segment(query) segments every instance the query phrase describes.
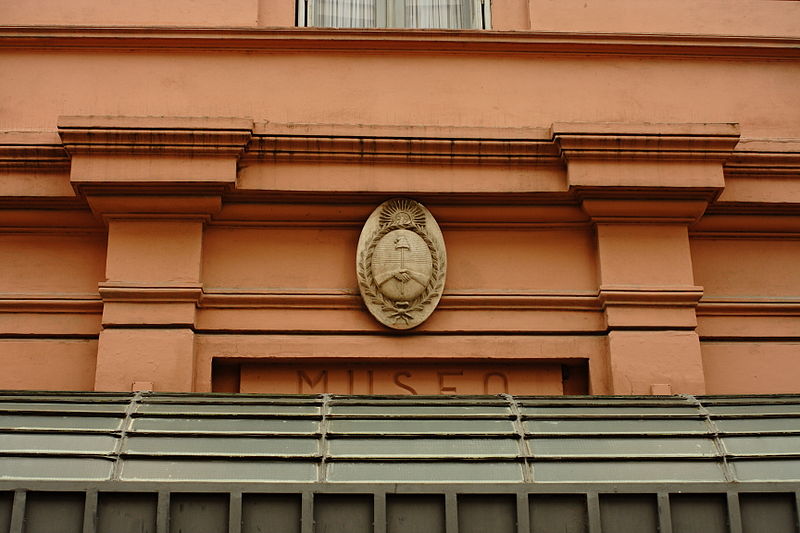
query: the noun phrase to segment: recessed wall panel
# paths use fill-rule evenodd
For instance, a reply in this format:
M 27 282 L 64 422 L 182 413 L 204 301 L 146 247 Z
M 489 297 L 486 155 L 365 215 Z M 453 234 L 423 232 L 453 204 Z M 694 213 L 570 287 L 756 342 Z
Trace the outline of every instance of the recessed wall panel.
M 319 494 L 315 496 L 314 515 L 314 533 L 373 533 L 373 495 L 358 495 Z
M 88 294 L 96 294 L 99 281 L 105 281 L 106 235 L 88 236 L 30 234 L 0 234 L 0 288 L 0 293 L 27 294 L 57 293 L 63 295 L 71 293 Z
M 797 282 L 797 277 L 788 274 L 797 271 L 797 258 L 800 253 L 800 239 L 775 239 L 767 240 L 745 239 L 694 239 L 690 242 L 695 284 L 704 287 L 704 298 L 725 297 L 739 297 L 744 299 L 774 297 L 786 298 L 800 296 L 800 286 Z
M 0 339 L 0 367 L 4 368 L 0 375 L 0 389 L 13 390 L 93 390 L 98 342 L 93 339 Z
M 445 516 L 444 497 L 440 495 L 387 495 L 387 533 L 445 533 Z
M 670 505 L 673 533 L 728 533 L 728 523 L 726 497 L 724 494 L 670 494 Z
M 459 533 L 483 533 L 491 531 L 493 533 L 516 533 L 516 498 L 512 495 L 497 494 L 462 495 L 458 496 L 458 515 Z
M 172 493 L 170 500 L 170 533 L 219 533 L 227 531 L 228 526 L 229 494 L 178 494 Z
M 242 502 L 242 533 L 301 533 L 301 496 L 290 494 L 244 494 Z
M 319 228 L 208 228 L 204 234 L 203 277 L 204 285 L 209 288 L 270 290 L 276 288 L 313 289 L 356 288 L 355 261 L 359 228 L 324 227 L 321 223 Z M 577 292 L 596 291 L 596 277 L 593 236 L 589 230 L 573 230 L 525 231 L 507 228 L 501 234 L 494 230 L 447 230 L 446 221 L 442 221 L 448 257 L 447 291 L 508 290 L 543 292 Z
M 534 362 L 526 364 L 501 363 L 481 364 L 466 362 L 455 363 L 451 360 L 440 364 L 426 364 L 417 362 L 377 363 L 343 363 L 335 361 L 320 363 L 253 363 L 241 365 L 240 392 L 249 393 L 305 394 L 312 393 L 415 395 L 458 394 L 497 394 L 501 393 L 539 395 L 559 395 L 563 393 L 563 374 L 561 364 Z
M 582 494 L 566 494 L 562 495 L 556 494 L 531 495 L 530 502 L 530 511 L 531 533 L 588 533 L 588 517 L 586 496 Z
M 657 504 L 655 495 L 623 494 L 600 494 L 600 510 L 602 529 L 603 533 L 658 533 L 658 521 Z
M 797 514 L 794 494 L 777 494 L 773 493 L 763 494 L 751 493 L 753 494 L 740 494 L 740 507 L 743 533 L 797 533 Z
M 706 393 L 711 394 L 755 394 L 800 393 L 800 342 L 793 341 L 781 342 L 759 341 L 761 342 L 701 342 L 701 350 L 706 386 Z
M 84 507 L 84 493 L 38 492 L 29 492 L 27 496 L 25 512 L 25 533 L 82 533 L 83 529 Z
M 7 492 L 0 492 L 0 533 L 8 533 L 10 530 L 10 524 L 14 493 L 9 491 Z
M 156 533 L 157 493 L 102 493 L 98 495 L 97 533 Z

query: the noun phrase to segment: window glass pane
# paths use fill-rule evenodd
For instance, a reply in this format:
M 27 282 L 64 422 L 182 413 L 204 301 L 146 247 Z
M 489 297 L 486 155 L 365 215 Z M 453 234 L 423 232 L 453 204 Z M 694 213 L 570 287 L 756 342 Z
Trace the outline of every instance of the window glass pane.
M 463 0 L 405 0 L 405 26 L 409 28 L 426 28 L 457 29 L 465 27 L 465 17 L 469 18 L 468 3 Z
M 300 0 L 297 9 L 304 9 L 306 13 L 299 18 L 308 26 L 335 28 L 368 28 L 393 27 L 443 29 L 459 29 L 484 27 L 480 9 L 481 5 L 478 0 Z
M 314 0 L 309 3 L 309 26 L 341 28 L 373 28 L 377 26 L 376 13 L 376 0 Z

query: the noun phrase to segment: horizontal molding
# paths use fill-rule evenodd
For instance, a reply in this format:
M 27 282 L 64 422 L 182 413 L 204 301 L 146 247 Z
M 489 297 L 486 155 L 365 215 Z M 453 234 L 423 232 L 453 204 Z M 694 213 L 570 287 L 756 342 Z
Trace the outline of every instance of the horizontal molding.
M 575 310 L 600 311 L 607 305 L 665 306 L 695 306 L 702 294 L 702 288 L 682 289 L 647 290 L 618 288 L 601 290 L 600 294 L 589 292 L 566 293 L 488 292 L 444 292 L 437 309 L 448 310 L 470 310 L 474 309 L 489 310 Z M 222 291 L 210 289 L 204 291 L 200 301 L 201 308 L 289 308 L 316 309 L 354 309 L 363 307 L 359 293 L 345 290 L 315 291 Z
M 586 199 L 627 199 L 696 200 L 710 203 L 705 214 L 725 213 L 796 214 L 794 198 L 741 196 L 742 202 L 727 202 L 722 175 L 708 166 L 724 162 L 724 173 L 739 180 L 729 180 L 728 189 L 733 191 L 735 182 L 751 188 L 760 186 L 757 180 L 763 176 L 790 177 L 800 175 L 800 139 L 739 139 L 736 124 L 555 123 L 549 128 L 516 128 L 327 124 L 254 123 L 244 118 L 84 116 L 59 118 L 59 132 L 0 132 L 0 167 L 22 169 L 34 176 L 43 169 L 69 170 L 73 154 L 72 180 L 86 196 L 98 196 L 133 192 L 161 196 L 226 194 L 227 201 L 356 202 L 385 198 L 394 192 L 364 188 L 350 191 L 328 191 L 312 180 L 309 189 L 263 190 L 248 187 L 250 173 L 270 172 L 274 169 L 257 167 L 262 162 L 384 163 L 388 165 L 461 165 L 484 168 L 493 172 L 513 171 L 543 178 L 528 190 L 522 190 L 512 178 L 506 190 L 455 192 L 447 188 L 414 194 L 421 200 L 443 198 L 463 203 L 489 202 L 545 205 L 554 203 L 577 204 Z M 706 181 L 684 180 L 672 184 L 645 180 L 614 181 L 626 162 L 646 162 L 659 165 L 678 160 L 696 163 Z M 140 156 L 179 156 L 196 165 L 190 179 L 180 173 L 180 164 L 164 166 L 169 178 L 147 181 L 147 174 L 128 175 L 132 162 L 125 158 Z M 114 173 L 89 171 L 95 154 L 100 162 L 108 153 L 120 157 Z M 224 177 L 199 178 L 196 170 L 229 157 Z M 625 222 L 660 222 L 663 217 L 641 214 L 613 213 L 610 220 Z M 475 224 L 466 221 L 450 228 L 505 228 L 509 225 L 488 220 Z M 667 216 L 680 223 L 695 223 L 697 214 Z M 604 173 L 584 167 L 612 162 Z M 33 200 L 20 198 L 13 201 L 29 209 Z M 540 224 L 521 220 L 519 227 L 535 227 Z M 240 189 L 236 188 L 237 175 L 234 164 L 238 157 Z M 45 205 L 51 210 L 60 197 Z M 23 224 L 13 231 L 28 231 Z M 598 213 L 594 221 L 605 220 Z
M 70 153 L 121 153 L 127 155 L 149 151 L 161 155 L 199 153 L 237 155 L 245 150 L 243 160 L 275 159 L 298 160 L 320 158 L 347 160 L 366 157 L 385 158 L 387 162 L 462 159 L 466 162 L 531 163 L 556 164 L 562 155 L 567 158 L 616 158 L 622 155 L 631 158 L 688 158 L 705 160 L 726 159 L 725 173 L 795 173 L 800 171 L 800 139 L 738 139 L 738 130 L 735 124 L 637 124 L 615 123 L 555 123 L 549 128 L 518 128 L 276 123 L 254 123 L 248 119 L 220 117 L 175 117 L 65 116 L 60 118 L 58 131 L 0 131 L 0 165 L 16 165 L 31 162 L 66 164 Z
M 697 305 L 697 316 L 795 316 L 800 317 L 800 297 L 792 298 L 733 298 L 703 297 Z
M 39 171 L 43 169 L 50 170 L 69 169 L 69 156 L 56 132 L 38 131 L 27 132 L 7 131 L 0 131 L 0 168 L 28 168 Z
M 85 313 L 100 314 L 103 309 L 103 302 L 97 294 L 65 294 L 57 293 L 36 295 L 28 294 L 0 293 L 0 312 L 33 313 Z
M 135 302 L 158 302 L 199 301 L 200 308 L 306 309 L 358 309 L 362 308 L 361 297 L 357 292 L 345 290 L 284 291 L 280 290 L 246 291 L 207 290 L 201 293 L 199 287 L 101 286 L 100 294 L 74 294 L 52 293 L 40 294 L 0 293 L 0 312 L 35 313 L 102 313 L 104 301 Z M 598 294 L 589 292 L 562 293 L 446 292 L 437 308 L 445 310 L 565 310 L 600 311 L 610 305 L 627 305 L 654 307 L 665 306 L 696 306 L 697 316 L 800 316 L 800 298 L 738 298 L 700 297 L 702 290 L 645 290 L 615 289 L 602 291 Z
M 740 203 L 734 206 L 711 205 L 708 211 L 699 222 L 690 228 L 690 235 L 691 239 L 712 238 L 747 238 L 760 239 L 769 238 L 792 239 L 800 238 L 800 220 L 796 204 L 778 204 L 767 207 L 759 205 L 744 205 Z
M 239 156 L 250 139 L 253 124 L 251 120 L 222 117 L 137 117 L 115 116 L 63 116 L 58 118 L 58 131 L 64 146 L 70 154 L 116 154 L 131 155 L 136 153 L 159 155 L 204 155 Z
M 0 29 L 0 47 L 21 49 L 154 50 L 299 52 L 310 51 L 425 53 L 460 53 L 478 52 L 491 53 L 588 54 L 790 59 L 800 57 L 800 39 L 789 37 L 711 36 L 701 35 L 498 31 L 459 31 L 384 29 L 355 30 L 351 29 L 287 28 L 250 29 L 236 28 L 184 28 L 69 26 L 5 26 Z
M 583 123 L 554 123 L 552 127 L 553 137 L 566 160 L 581 159 L 601 160 L 606 159 L 616 160 L 621 157 L 629 159 L 682 160 L 725 161 L 739 142 L 740 133 L 738 125 L 730 123 L 702 124 L 677 123 L 673 124 Z
M 361 298 L 359 294 L 351 291 L 340 290 L 320 291 L 283 291 L 279 290 L 267 291 L 243 291 L 203 291 L 199 304 L 200 308 L 280 308 L 325 309 L 356 309 L 361 307 Z
M 729 231 L 725 232 L 719 231 L 693 231 L 689 234 L 691 239 L 696 240 L 791 240 L 800 240 L 800 232 L 791 231 L 757 232 L 748 231 L 744 229 L 740 231 Z
M 192 283 L 161 285 L 144 284 L 138 285 L 134 284 L 106 282 L 99 284 L 98 292 L 104 301 L 115 302 L 194 302 L 198 300 L 202 293 L 201 285 Z
M 421 199 L 436 217 L 441 228 L 454 231 L 478 229 L 483 230 L 546 230 L 557 229 L 579 231 L 588 229 L 591 220 L 575 201 L 568 203 L 531 202 L 527 204 L 493 203 L 491 199 L 481 196 L 457 200 L 450 196 L 442 198 Z M 235 202 L 227 202 L 209 224 L 214 227 L 235 228 L 240 227 L 287 228 L 345 228 L 360 229 L 376 204 L 368 198 L 362 198 L 357 201 L 318 203 L 308 199 L 302 202 L 275 203 L 275 199 L 265 195 L 259 203 L 257 198 L 244 201 L 238 193 Z M 378 200 L 385 199 L 388 195 L 381 195 Z
M 629 305 L 650 307 L 665 306 L 695 306 L 703 294 L 703 287 L 639 287 L 617 286 L 601 286 L 598 298 L 604 307 L 622 305 Z
M 800 177 L 800 139 L 744 139 L 737 145 L 737 149 L 725 164 L 724 168 L 726 175 L 750 175 L 755 174 L 759 176 Z
M 457 164 L 545 164 L 562 165 L 557 147 L 549 139 L 531 138 L 525 139 L 503 138 L 504 132 L 498 129 L 484 132 L 487 138 L 464 138 L 473 128 L 440 129 L 434 137 L 423 128 L 410 128 L 402 132 L 397 132 L 391 127 L 383 131 L 377 127 L 359 136 L 355 136 L 333 125 L 325 135 L 289 135 L 273 134 L 255 135 L 248 148 L 242 164 L 251 160 L 268 159 L 274 161 L 314 161 L 349 162 L 367 160 L 371 162 L 400 163 Z M 502 137 L 489 138 L 489 133 Z
M 211 289 L 204 291 L 200 301 L 200 308 L 270 308 L 333 309 L 359 309 L 363 306 L 360 294 L 354 291 L 344 290 L 283 291 L 279 290 L 261 291 L 224 291 Z M 600 306 L 595 293 L 537 293 L 445 292 L 437 308 L 451 310 L 489 309 L 498 310 L 554 309 L 600 311 Z
M 507 231 L 511 230 L 544 231 L 587 230 L 591 225 L 591 221 L 539 221 L 459 222 L 439 222 L 440 229 L 451 231 Z M 222 220 L 214 219 L 208 225 L 217 228 L 267 228 L 296 229 L 300 228 L 317 229 L 343 228 L 350 229 L 360 229 L 363 225 L 363 220 L 359 221 L 326 220 L 298 221 L 287 220 L 281 221 L 262 219 L 226 219 Z

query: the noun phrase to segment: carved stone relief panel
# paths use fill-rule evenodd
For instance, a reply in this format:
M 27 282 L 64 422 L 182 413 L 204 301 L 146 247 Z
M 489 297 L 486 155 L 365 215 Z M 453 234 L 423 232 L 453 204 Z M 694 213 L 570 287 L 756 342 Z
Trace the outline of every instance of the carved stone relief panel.
M 419 203 L 411 199 L 397 198 L 386 201 L 376 208 L 365 223 L 360 236 L 357 252 L 357 275 L 361 294 L 369 311 L 376 319 L 389 328 L 403 330 L 415 327 L 428 318 L 439 302 L 444 286 L 447 261 L 444 241 L 440 228 L 429 211 Z

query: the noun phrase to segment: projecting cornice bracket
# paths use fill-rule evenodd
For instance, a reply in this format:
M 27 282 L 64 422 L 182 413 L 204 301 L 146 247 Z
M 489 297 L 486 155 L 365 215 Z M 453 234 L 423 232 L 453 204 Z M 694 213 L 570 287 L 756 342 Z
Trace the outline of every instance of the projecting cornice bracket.
M 597 221 L 623 220 L 628 221 L 639 220 L 644 222 L 663 221 L 673 218 L 679 222 L 691 222 L 703 214 L 706 205 L 717 197 L 725 186 L 723 165 L 731 156 L 739 140 L 739 126 L 732 123 L 706 124 L 558 123 L 552 124 L 552 137 L 567 167 L 567 179 L 570 189 L 582 202 L 585 210 Z
M 179 117 L 72 116 L 59 118 L 58 131 L 65 149 L 71 157 L 70 181 L 78 193 L 86 197 L 93 211 L 104 218 L 133 216 L 192 217 L 206 218 L 220 209 L 222 192 L 235 184 L 238 161 L 252 137 L 253 121 L 240 118 Z

